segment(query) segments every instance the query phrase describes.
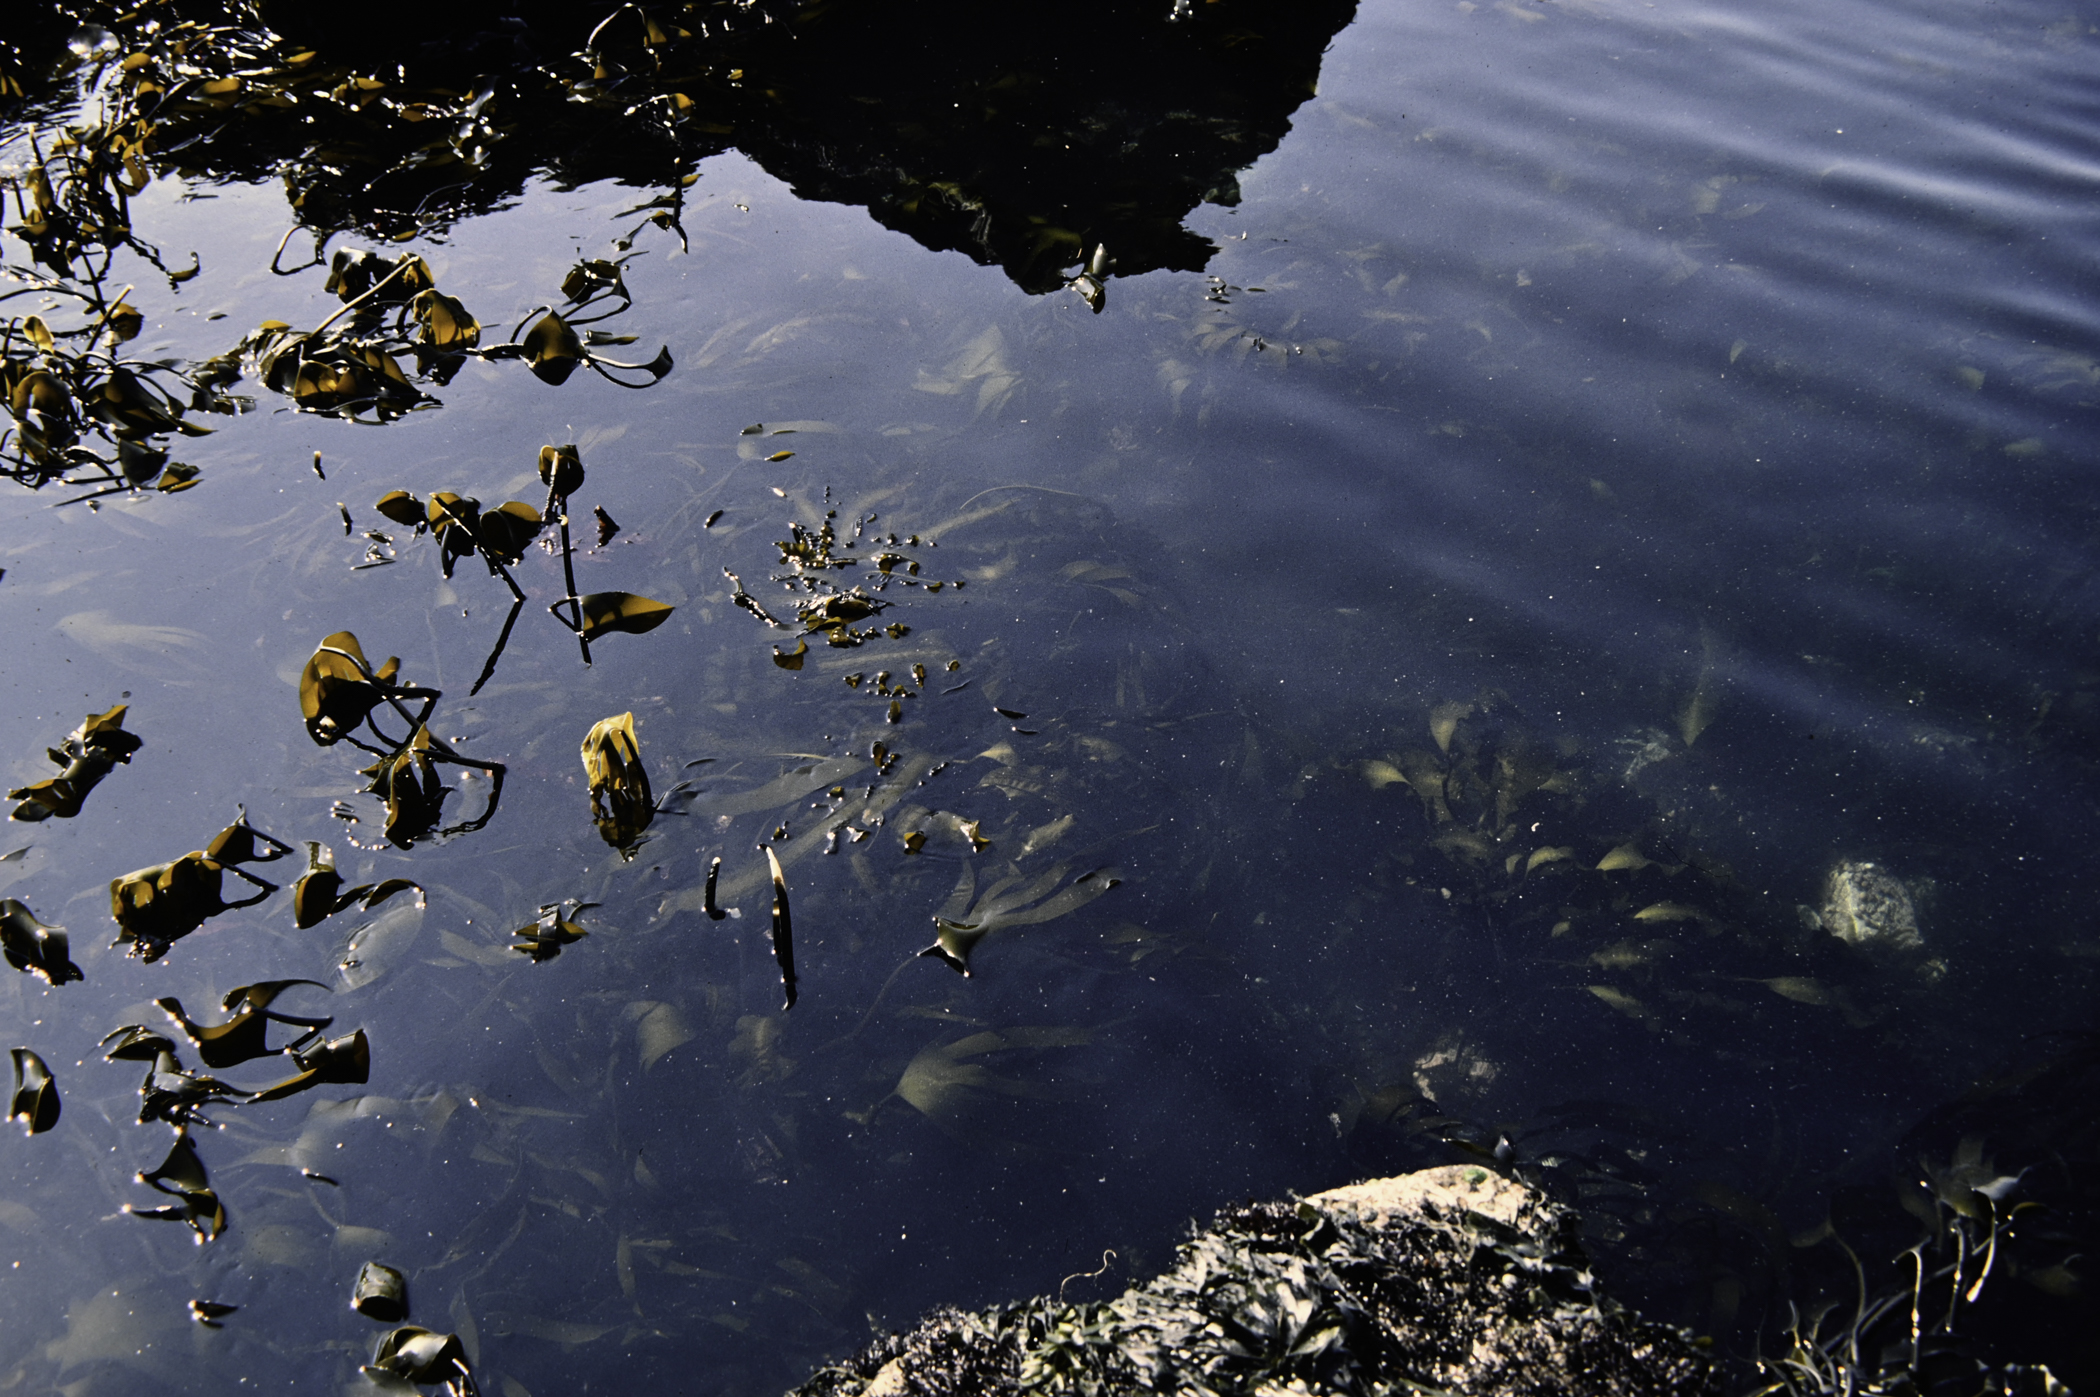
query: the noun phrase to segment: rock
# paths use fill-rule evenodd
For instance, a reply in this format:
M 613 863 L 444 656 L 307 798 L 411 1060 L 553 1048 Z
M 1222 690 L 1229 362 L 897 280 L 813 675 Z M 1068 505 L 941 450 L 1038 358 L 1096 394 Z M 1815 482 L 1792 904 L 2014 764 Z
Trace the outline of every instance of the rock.
M 1911 894 L 1906 885 L 1875 863 L 1845 859 L 1836 864 L 1826 878 L 1823 907 L 1806 910 L 1808 919 L 1846 943 L 1863 949 L 1906 953 L 1921 953 L 1924 947 Z
M 1601 1293 L 1577 1247 L 1577 1217 L 1521 1184 L 1481 1166 L 1451 1166 L 1341 1188 L 1306 1199 L 1235 1206 L 1180 1248 L 1170 1270 L 1106 1303 L 1065 1304 L 1050 1296 L 975 1313 L 937 1309 L 912 1330 L 879 1339 L 851 1359 L 819 1369 L 794 1397 L 960 1397 L 979 1394 L 1066 1392 L 1094 1397 L 1163 1393 L 1313 1397 L 1439 1392 L 1477 1397 L 1613 1394 L 1700 1397 L 1720 1391 L 1714 1364 L 1701 1345 L 1681 1330 L 1643 1320 Z

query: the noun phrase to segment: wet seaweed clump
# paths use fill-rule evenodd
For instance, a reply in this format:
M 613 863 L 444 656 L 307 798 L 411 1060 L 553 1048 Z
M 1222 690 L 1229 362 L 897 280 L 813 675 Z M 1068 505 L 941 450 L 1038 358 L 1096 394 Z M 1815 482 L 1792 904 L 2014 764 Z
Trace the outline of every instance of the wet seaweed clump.
M 543 304 L 527 314 L 502 344 L 483 344 L 483 326 L 461 301 L 438 290 L 432 270 L 422 256 L 405 252 L 390 261 L 367 249 L 337 249 L 325 287 L 344 304 L 309 332 L 277 320 L 266 321 L 233 348 L 204 366 L 212 380 L 230 382 L 244 372 L 305 412 L 370 423 L 384 423 L 440 402 L 420 385 L 447 386 L 467 360 L 523 360 L 539 380 L 558 387 L 582 366 L 623 387 L 643 389 L 661 380 L 674 366 L 667 346 L 646 363 L 615 360 L 598 351 L 605 346 L 633 343 L 635 336 L 578 327 L 618 314 L 632 304 L 616 263 L 590 258 L 574 267 L 562 283 L 567 298 L 559 307 Z M 318 264 L 327 235 L 317 233 L 313 262 Z
M 1603 1295 L 1576 1245 L 1577 1217 L 1483 1167 L 1451 1166 L 1291 1201 L 1237 1205 L 1182 1247 L 1166 1273 L 1105 1303 L 1069 1304 L 1047 1297 L 976 1313 L 939 1309 L 913 1330 L 879 1339 L 851 1360 L 821 1370 L 796 1391 L 802 1397 L 1025 1392 L 1295 1394 L 1708 1394 L 1720 1391 L 1714 1364 L 1688 1334 L 1644 1320 Z
M 547 608 L 550 614 L 577 637 L 584 664 L 592 663 L 590 643 L 610 633 L 646 634 L 664 622 L 676 607 L 648 597 L 621 591 L 581 594 L 576 590 L 569 512 L 570 498 L 583 486 L 586 476 L 577 446 L 549 444 L 539 452 L 538 473 L 548 492 L 543 510 L 523 501 L 510 501 L 484 512 L 478 500 L 446 491 L 433 492 L 427 501 L 406 490 L 391 490 L 376 500 L 375 509 L 392 522 L 411 528 L 417 538 L 428 532 L 439 546 L 441 573 L 449 582 L 458 559 L 480 555 L 490 575 L 501 579 L 512 596 L 512 606 L 469 696 L 479 692 L 496 671 L 527 597 L 510 570 L 550 523 L 555 527 L 567 592 Z M 392 536 L 376 530 L 365 533 L 373 545 L 355 571 L 396 562 Z M 601 543 L 608 537 L 601 522 Z
M 133 254 L 166 278 L 172 290 L 199 273 L 200 263 L 174 269 L 133 228 L 130 203 L 152 180 L 156 125 L 150 113 L 163 89 L 136 76 L 141 64 L 120 65 L 115 38 L 95 25 L 77 31 L 67 49 L 67 61 L 126 74 L 127 83 L 87 84 L 92 96 L 58 129 L 17 128 L 0 134 L 0 218 L 12 217 L 5 230 L 29 252 L 29 262 L 0 261 L 9 289 L 1 299 L 36 296 L 35 311 L 0 315 L 0 396 L 12 421 L 0 435 L 0 472 L 33 489 L 52 483 L 91 488 L 81 501 L 153 487 L 170 494 L 193 486 L 199 472 L 170 458 L 170 437 L 208 435 L 211 429 L 185 417 L 191 411 L 232 415 L 243 407 L 210 372 L 124 353 L 146 327 L 146 312 L 128 299 L 136 284 L 113 289 L 119 253 Z M 17 81 L 0 74 L 0 89 L 18 88 Z

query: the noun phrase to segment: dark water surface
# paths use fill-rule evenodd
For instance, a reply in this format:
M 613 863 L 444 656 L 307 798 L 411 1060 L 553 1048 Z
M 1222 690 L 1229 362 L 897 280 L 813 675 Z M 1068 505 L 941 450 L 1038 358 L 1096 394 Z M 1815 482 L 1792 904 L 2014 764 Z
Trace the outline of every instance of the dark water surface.
M 0 749 L 18 786 L 83 713 L 124 701 L 144 747 L 67 821 L 7 826 L 0 890 L 70 931 L 83 984 L 0 979 L 0 1034 L 50 1063 L 65 1103 L 56 1129 L 0 1147 L 0 1389 L 97 1393 L 342 1389 L 378 1330 L 344 1305 L 364 1259 L 406 1271 L 417 1322 L 462 1334 L 484 1392 L 771 1391 L 926 1307 L 1037 1293 L 1117 1252 L 1107 1291 L 1163 1263 L 1186 1221 L 1223 1203 L 1461 1158 L 1508 1134 L 1517 1164 L 1589 1212 L 1597 1265 L 1612 1290 L 1741 1354 L 1852 1273 L 1817 1231 L 1830 1216 L 1887 1286 L 1918 1227 L 1898 1197 L 1971 1139 L 2046 1206 L 1977 1310 L 2008 1356 L 2095 1378 L 2089 1304 L 2055 1268 L 2095 1231 L 2091 1078 L 2099 731 L 2100 19 L 2064 3 L 1373 3 L 1337 34 L 1281 143 L 1185 220 L 1208 265 L 1108 278 L 1106 310 L 886 227 L 859 203 L 810 201 L 736 149 L 703 160 L 677 238 L 648 228 L 626 268 L 635 359 L 667 343 L 677 368 L 645 392 L 470 361 L 432 409 L 378 428 L 307 415 L 250 381 L 258 409 L 180 448 L 198 488 L 53 508 L 59 489 L 6 492 Z M 371 1082 L 216 1111 L 195 1142 L 232 1222 L 217 1241 L 125 1215 L 170 1137 L 136 1121 L 139 1064 L 101 1060 L 104 1033 L 280 976 L 324 981 L 279 1003 L 370 1035 Z M 345 629 L 443 696 L 432 731 L 508 775 L 485 829 L 389 849 L 354 755 L 301 732 L 296 680 L 321 637 Z M 621 532 L 576 560 L 579 589 L 636 591 L 678 607 L 657 631 L 599 641 L 589 670 L 543 608 L 563 591 L 560 558 L 535 548 L 513 572 L 530 596 L 493 680 L 469 697 L 509 600 L 472 558 L 442 581 L 435 547 L 373 512 L 388 489 L 540 501 L 539 447 L 575 441 L 590 474 L 572 513 L 602 507 Z M 280 188 L 168 177 L 135 201 L 137 227 L 204 274 L 151 304 L 135 353 L 205 358 L 266 317 L 310 326 L 333 311 L 323 271 L 263 272 L 289 217 Z M 240 807 L 281 840 L 327 842 L 351 881 L 411 877 L 429 893 L 296 931 L 286 896 L 215 919 L 148 966 L 108 947 L 107 880 L 206 842 Z M 504 207 L 407 244 L 492 327 L 507 327 L 633 223 L 634 187 L 535 179 Z M 963 588 L 890 590 L 908 635 L 774 665 L 788 639 L 733 605 L 724 567 L 778 609 L 779 540 L 832 507 Z M 597 720 L 631 710 L 655 793 L 692 781 L 627 860 L 593 829 L 577 745 Z M 1843 863 L 1873 863 L 1909 898 L 1922 946 L 1863 953 L 1808 919 Z M 1070 906 L 982 941 L 967 979 L 919 951 L 936 915 Z M 785 1015 L 767 936 L 766 841 L 792 887 L 801 1001 Z M 588 938 L 535 965 L 505 935 L 560 898 L 588 900 Z M 336 504 L 395 537 L 396 564 L 365 570 Z M 930 671 L 893 726 L 875 674 Z M 730 921 L 703 916 L 700 883 L 717 854 Z M 188 1322 L 192 1297 L 241 1306 L 219 1331 Z M 487 782 L 455 778 L 448 819 L 479 811 Z M 253 1088 L 287 1075 L 274 1059 L 217 1074 Z

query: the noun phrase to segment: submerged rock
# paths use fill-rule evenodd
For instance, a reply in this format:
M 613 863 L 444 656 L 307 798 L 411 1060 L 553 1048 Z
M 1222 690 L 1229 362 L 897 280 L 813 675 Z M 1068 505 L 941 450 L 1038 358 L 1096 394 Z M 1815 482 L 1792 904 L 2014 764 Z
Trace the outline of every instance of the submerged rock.
M 1170 1270 L 1106 1303 L 1063 1304 L 1052 1296 L 974 1313 L 937 1309 L 912 1330 L 878 1339 L 853 1358 L 821 1369 L 796 1391 L 796 1397 L 938 1397 L 1021 1392 L 1247 1394 L 1525 1394 L 1708 1394 L 1720 1391 L 1712 1361 L 1687 1333 L 1644 1320 L 1601 1294 L 1578 1249 L 1576 1215 L 1517 1183 L 1481 1167 L 1450 1166 L 1333 1190 L 1307 1199 L 1235 1206 L 1180 1248 Z
M 1863 949 L 1909 953 L 1922 952 L 1924 945 L 1912 897 L 1906 884 L 1872 862 L 1845 860 L 1834 866 L 1826 880 L 1822 908 L 1805 910 L 1807 919 L 1846 943 Z

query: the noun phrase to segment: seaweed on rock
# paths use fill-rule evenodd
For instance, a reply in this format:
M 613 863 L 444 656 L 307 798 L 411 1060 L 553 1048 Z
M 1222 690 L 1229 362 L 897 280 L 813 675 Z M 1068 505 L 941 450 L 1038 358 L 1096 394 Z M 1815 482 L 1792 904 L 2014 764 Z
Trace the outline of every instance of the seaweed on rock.
M 1137 1392 L 1363 1394 L 1418 1392 L 1522 1394 L 1704 1394 L 1720 1391 L 1714 1364 L 1689 1334 L 1644 1320 L 1601 1294 L 1576 1244 L 1577 1216 L 1483 1168 L 1450 1166 L 1298 1200 L 1231 1207 L 1185 1245 L 1167 1272 L 1107 1303 L 1065 1304 L 1046 1297 L 975 1313 L 938 1309 L 909 1332 L 880 1338 L 850 1360 L 823 1368 L 795 1392 L 801 1397 L 1072 1391 L 1094 1397 Z

